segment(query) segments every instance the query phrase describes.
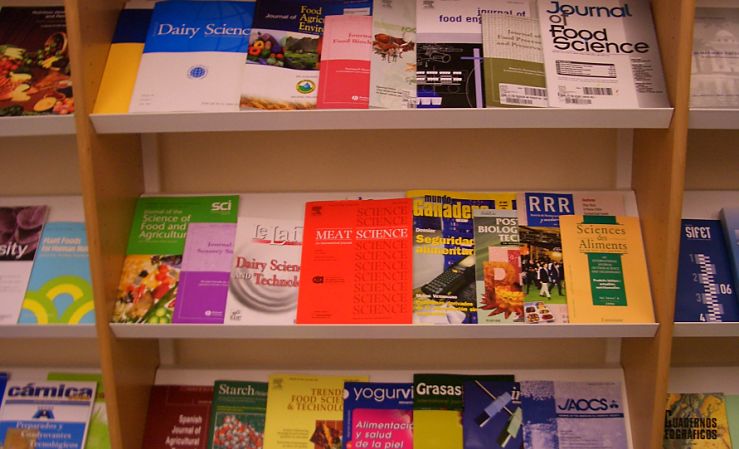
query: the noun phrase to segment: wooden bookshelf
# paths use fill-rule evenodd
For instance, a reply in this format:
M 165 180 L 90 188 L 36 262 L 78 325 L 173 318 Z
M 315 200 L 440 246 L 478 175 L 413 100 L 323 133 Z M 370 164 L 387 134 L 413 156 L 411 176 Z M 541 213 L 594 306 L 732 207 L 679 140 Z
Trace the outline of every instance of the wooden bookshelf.
M 229 369 L 262 374 L 284 369 L 300 371 L 347 370 L 408 375 L 423 370 L 514 372 L 524 376 L 605 372 L 623 382 L 628 408 L 632 448 L 661 448 L 664 402 L 671 365 L 697 367 L 715 365 L 736 340 L 735 330 L 717 331 L 708 339 L 719 349 L 691 357 L 677 347 L 697 347 L 711 331 L 673 325 L 680 222 L 684 189 L 720 189 L 736 193 L 736 136 L 732 112 L 689 111 L 688 105 L 694 0 L 652 0 L 671 108 L 652 110 L 578 111 L 571 110 L 393 111 L 339 111 L 253 112 L 233 114 L 154 114 L 105 116 L 91 115 L 115 23 L 124 0 L 65 0 L 76 100 L 75 117 L 51 128 L 36 118 L 15 122 L 0 118 L 0 143 L 12 162 L 3 167 L 18 181 L 0 187 L 0 195 L 81 194 L 85 206 L 96 307 L 95 339 L 77 338 L 88 353 L 76 366 L 98 367 L 104 375 L 112 449 L 140 449 L 150 388 L 155 382 L 205 379 Z M 109 322 L 136 198 L 143 193 L 179 194 L 229 192 L 352 191 L 402 191 L 411 187 L 463 190 L 634 190 L 640 213 L 657 323 L 631 326 L 501 327 L 480 329 L 391 327 L 284 327 L 237 329 L 200 326 L 109 326 Z M 55 349 L 41 349 L 48 341 L 39 333 L 0 340 L 38 344 L 37 363 L 16 351 L 2 357 L 3 365 L 57 366 L 60 361 Z M 474 349 L 485 346 L 496 355 L 481 360 Z M 705 165 L 698 153 L 707 154 L 715 163 Z M 40 147 L 37 154 L 29 156 L 25 146 Z M 688 380 L 699 371 L 676 373 Z M 61 144 L 56 149 L 44 148 L 48 141 Z M 729 360 L 728 370 L 739 366 L 739 362 Z M 26 0 L 12 0 L 17 4 L 39 4 Z M 699 130 L 707 127 L 722 128 L 721 132 Z M 34 173 L 31 181 L 24 179 L 25 171 Z

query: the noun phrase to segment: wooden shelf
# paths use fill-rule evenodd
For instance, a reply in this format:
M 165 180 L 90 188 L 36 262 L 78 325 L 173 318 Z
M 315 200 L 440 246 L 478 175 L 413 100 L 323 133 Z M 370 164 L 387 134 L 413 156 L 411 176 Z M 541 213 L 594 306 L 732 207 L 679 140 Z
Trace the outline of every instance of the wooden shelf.
M 22 324 L 14 325 L 0 325 L 0 338 L 22 338 L 26 339 L 49 338 L 63 338 L 76 339 L 78 338 L 91 339 L 96 339 L 96 329 L 94 324 L 85 325 L 83 324 L 74 325 L 52 324 L 39 325 L 33 324 L 26 325 Z
M 336 110 L 284 111 L 248 111 L 225 113 L 153 113 L 131 114 L 94 114 L 90 116 L 96 131 L 101 134 L 122 133 L 214 132 L 221 131 L 322 130 L 395 129 L 467 129 L 490 128 L 665 128 L 669 126 L 673 111 L 671 108 L 657 109 L 616 109 L 610 110 L 546 109 L 494 109 L 474 110 L 468 109 L 444 110 Z
M 739 129 L 739 109 L 691 109 L 689 115 L 689 129 L 728 129 L 735 130 Z
M 31 136 L 70 135 L 74 135 L 76 130 L 73 115 L 45 115 L 43 116 L 3 117 L 0 120 L 0 137 Z
M 138 324 L 121 324 L 111 323 L 112 332 L 119 338 L 203 339 L 390 339 L 479 339 L 496 338 L 519 339 L 556 338 L 605 338 L 654 337 L 658 327 L 657 323 L 634 324 L 579 324 L 547 325 L 508 324 L 492 325 L 445 325 L 441 326 L 409 325 L 301 325 L 283 326 L 279 325 L 249 326 L 170 324 L 164 325 Z

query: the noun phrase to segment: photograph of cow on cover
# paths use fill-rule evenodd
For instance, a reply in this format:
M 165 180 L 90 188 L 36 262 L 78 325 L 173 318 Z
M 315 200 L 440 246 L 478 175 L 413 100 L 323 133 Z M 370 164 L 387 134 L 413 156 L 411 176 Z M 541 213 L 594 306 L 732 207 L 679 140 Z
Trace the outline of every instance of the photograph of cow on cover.
M 566 282 L 562 255 L 560 231 L 558 228 L 550 228 L 519 226 L 519 233 L 521 245 L 521 263 L 523 291 L 525 295 L 524 302 L 524 321 L 528 324 L 551 323 L 568 323 L 566 288 Z

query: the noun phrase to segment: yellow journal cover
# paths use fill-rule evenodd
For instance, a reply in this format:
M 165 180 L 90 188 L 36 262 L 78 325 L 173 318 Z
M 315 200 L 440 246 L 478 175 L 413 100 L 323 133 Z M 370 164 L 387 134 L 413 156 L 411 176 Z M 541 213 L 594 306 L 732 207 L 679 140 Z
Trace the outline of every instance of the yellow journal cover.
M 725 396 L 720 393 L 669 393 L 666 407 L 663 449 L 731 449 L 734 438 L 730 435 Z M 738 447 L 735 442 L 734 447 Z
M 332 376 L 317 376 L 294 374 L 274 374 L 269 377 L 269 381 L 264 439 L 264 449 L 342 449 L 344 382 L 365 382 L 369 379 L 365 376 L 344 377 Z
M 565 283 L 570 323 L 654 323 L 653 307 L 639 220 L 637 217 L 619 216 L 602 216 L 562 215 L 560 220 L 562 248 L 565 268 Z
M 475 290 L 475 269 L 473 211 L 481 209 L 498 209 L 515 210 L 516 194 L 512 192 L 461 192 L 441 190 L 413 190 L 405 192 L 413 201 L 413 324 L 477 324 L 477 302 Z
M 126 7 L 121 11 L 111 44 L 93 112 L 97 114 L 122 114 L 128 112 L 141 58 L 144 50 L 144 43 L 153 7 L 155 2 L 144 2 L 132 1 L 127 3 Z

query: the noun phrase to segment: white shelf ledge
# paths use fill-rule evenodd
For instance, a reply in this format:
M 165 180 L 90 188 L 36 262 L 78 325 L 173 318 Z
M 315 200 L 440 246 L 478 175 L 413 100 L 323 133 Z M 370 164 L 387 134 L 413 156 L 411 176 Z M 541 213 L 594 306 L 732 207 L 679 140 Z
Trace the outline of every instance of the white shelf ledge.
M 739 109 L 691 109 L 689 113 L 689 129 L 739 129 Z
M 91 119 L 98 133 L 156 133 L 179 132 L 234 131 L 378 129 L 442 129 L 515 128 L 668 128 L 672 116 L 673 108 L 591 110 L 579 109 L 531 109 L 379 110 L 320 110 L 298 111 L 251 111 L 216 113 L 153 113 L 131 114 L 92 114 Z
M 518 339 L 563 338 L 593 338 L 654 337 L 658 327 L 657 323 L 634 324 L 579 324 L 545 325 L 509 324 L 491 325 L 448 325 L 444 326 L 422 325 L 265 325 L 245 326 L 182 324 L 122 324 L 110 323 L 112 330 L 118 338 L 205 339 L 384 339 L 480 339 L 495 338 Z
M 43 116 L 0 117 L 0 137 L 33 136 L 64 135 L 75 135 L 76 129 L 73 115 L 45 115 Z
M 679 322 L 674 324 L 673 337 L 739 337 L 739 322 L 714 322 L 710 323 L 696 322 Z
M 55 324 L 37 325 L 31 324 L 27 325 L 21 324 L 13 325 L 0 325 L 0 338 L 21 338 L 25 339 L 34 338 L 77 338 L 92 339 L 96 338 L 96 330 L 95 325 L 60 325 Z

